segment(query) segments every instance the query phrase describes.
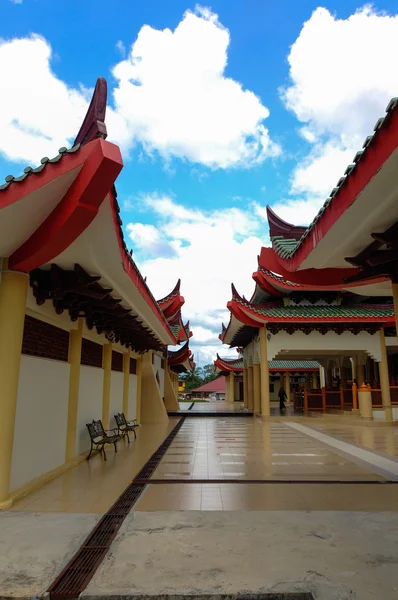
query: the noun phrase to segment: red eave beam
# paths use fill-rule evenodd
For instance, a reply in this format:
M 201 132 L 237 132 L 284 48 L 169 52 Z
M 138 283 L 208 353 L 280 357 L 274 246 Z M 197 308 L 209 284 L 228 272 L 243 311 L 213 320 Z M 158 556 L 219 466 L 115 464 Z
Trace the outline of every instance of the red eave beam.
M 319 243 L 343 214 L 356 200 L 358 196 L 364 189 L 386 161 L 398 145 L 398 109 L 396 108 L 378 131 L 353 171 L 342 185 L 330 205 L 325 210 L 321 217 L 313 227 L 310 233 L 290 259 L 280 258 L 280 264 L 289 271 L 296 271 L 311 252 Z
M 101 139 L 97 139 L 89 144 L 90 151 L 80 172 L 60 202 L 48 217 L 30 237 L 9 257 L 9 265 L 11 269 L 29 272 L 51 261 L 69 247 L 83 232 L 90 224 L 96 216 L 101 205 L 114 183 L 123 166 L 122 158 L 118 147 Z

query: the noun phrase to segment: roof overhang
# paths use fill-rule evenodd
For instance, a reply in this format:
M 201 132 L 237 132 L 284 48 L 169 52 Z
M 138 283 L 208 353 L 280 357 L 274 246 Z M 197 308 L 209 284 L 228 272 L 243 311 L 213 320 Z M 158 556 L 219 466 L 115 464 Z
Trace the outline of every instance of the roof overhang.
M 358 153 L 353 164 L 346 170 L 346 176 L 340 179 L 331 196 L 300 240 L 296 248 L 285 256 L 281 256 L 275 252 L 281 267 L 291 272 L 311 269 L 346 268 L 347 264 L 345 260 L 346 256 L 355 256 L 372 242 L 371 232 L 384 231 L 398 220 L 398 191 L 396 174 L 398 166 L 398 117 L 397 98 L 390 103 L 385 119 L 380 119 L 375 127 L 375 134 L 365 141 L 364 150 Z M 281 235 L 291 235 L 291 231 L 287 231 Z M 294 235 L 291 242 L 294 249 Z M 270 269 L 278 273 L 279 269 Z

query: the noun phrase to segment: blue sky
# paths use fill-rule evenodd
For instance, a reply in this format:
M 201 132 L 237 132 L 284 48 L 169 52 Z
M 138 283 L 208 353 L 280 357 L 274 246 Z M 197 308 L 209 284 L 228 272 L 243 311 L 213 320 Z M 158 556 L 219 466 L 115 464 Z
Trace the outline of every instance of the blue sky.
M 319 2 L 306 1 L 224 0 L 199 5 L 178 0 L 112 1 L 0 0 L 0 69 L 3 106 L 0 118 L 0 177 L 19 174 L 26 165 L 37 163 L 43 155 L 56 155 L 58 148 L 71 142 L 84 115 L 91 88 L 99 74 L 107 78 L 109 86 L 108 138 L 121 146 L 126 164 L 117 183 L 123 221 L 137 261 L 157 298 L 169 293 L 180 275 L 186 302 L 184 313 L 190 319 L 195 333 L 192 344 L 201 364 L 208 362 L 215 351 L 226 352 L 216 340 L 222 322 L 229 320 L 225 305 L 230 296 L 230 284 L 233 280 L 240 291 L 250 297 L 253 286 L 251 277 L 261 245 L 269 243 L 264 207 L 270 203 L 282 217 L 302 225 L 311 221 L 393 95 L 398 95 L 398 76 L 395 63 L 398 47 L 397 1 L 383 0 L 371 6 L 349 1 Z

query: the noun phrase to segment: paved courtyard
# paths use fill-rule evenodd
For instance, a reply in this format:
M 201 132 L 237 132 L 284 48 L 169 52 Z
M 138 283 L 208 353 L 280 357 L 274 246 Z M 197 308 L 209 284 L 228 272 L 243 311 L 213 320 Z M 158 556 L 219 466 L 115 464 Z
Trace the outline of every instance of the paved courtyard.
M 398 597 L 397 547 L 398 505 L 398 428 L 363 425 L 349 419 L 339 421 L 302 417 L 274 418 L 266 422 L 252 417 L 216 415 L 229 407 L 225 402 L 213 403 L 214 417 L 187 417 L 146 484 L 143 492 L 126 519 L 102 565 L 81 597 L 99 600 L 107 598 L 136 598 L 157 593 L 189 594 L 199 598 L 209 594 L 251 592 L 311 592 L 314 598 L 329 600 L 382 598 L 388 600 Z M 118 454 L 109 449 L 107 463 L 99 455 L 80 464 L 14 504 L 11 510 L 0 515 L 0 593 L 11 598 L 29 598 L 44 592 L 81 544 L 94 525 L 116 500 L 179 421 L 178 416 L 165 425 L 141 427 L 136 442 L 120 444 Z M 206 404 L 196 404 L 197 411 L 206 411 Z M 40 539 L 40 552 L 35 551 Z

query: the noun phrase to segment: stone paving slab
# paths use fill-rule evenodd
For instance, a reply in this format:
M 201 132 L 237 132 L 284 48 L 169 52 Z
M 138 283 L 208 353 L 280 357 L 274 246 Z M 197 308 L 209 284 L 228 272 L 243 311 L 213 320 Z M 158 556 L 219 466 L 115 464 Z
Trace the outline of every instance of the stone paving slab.
M 0 600 L 7 599 L 32 599 L 42 597 L 51 583 L 74 554 L 102 515 L 87 514 L 0 512 Z
M 396 600 L 398 596 L 398 513 L 319 512 L 239 512 L 193 512 L 179 512 L 133 513 L 127 518 L 102 565 L 81 597 L 82 600 L 122 600 L 166 596 L 170 599 L 187 595 L 198 600 L 212 595 L 219 599 L 224 595 L 259 594 L 310 593 L 318 600 Z

